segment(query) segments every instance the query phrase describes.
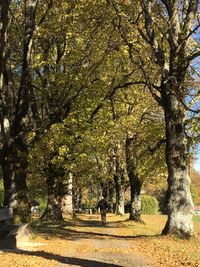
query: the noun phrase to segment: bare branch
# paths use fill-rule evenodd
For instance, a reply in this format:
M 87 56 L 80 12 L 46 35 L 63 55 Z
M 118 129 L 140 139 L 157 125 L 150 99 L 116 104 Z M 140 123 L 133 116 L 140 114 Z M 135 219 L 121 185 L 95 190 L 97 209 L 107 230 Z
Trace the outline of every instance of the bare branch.
M 127 82 L 123 84 L 120 84 L 114 87 L 113 87 L 111 91 L 108 91 L 108 92 L 101 102 L 99 103 L 90 116 L 89 120 L 87 121 L 90 123 L 91 123 L 96 115 L 99 111 L 104 105 L 107 99 L 108 100 L 112 99 L 112 98 L 118 90 L 119 89 L 126 88 L 130 86 L 137 85 L 145 85 L 145 82 L 143 81 L 137 81 L 135 82 Z
M 48 5 L 47 3 L 47 7 L 45 11 L 41 17 L 38 23 L 37 28 L 41 26 L 41 25 L 45 20 L 47 16 L 48 15 L 50 10 L 53 6 L 53 0 L 49 0 Z
M 166 139 L 160 139 L 157 143 L 152 146 L 150 146 L 148 145 L 146 149 L 139 155 L 140 158 L 144 155 L 148 153 L 152 155 L 164 144 L 166 143 Z
M 162 68 L 163 68 L 165 64 L 165 58 L 163 49 L 160 46 L 155 34 L 152 16 L 152 5 L 151 1 L 143 0 L 141 0 L 141 3 L 143 10 L 145 21 L 145 28 L 147 36 L 142 32 L 139 29 L 139 32 L 142 38 L 149 44 L 150 44 L 156 60 L 154 61 Z
M 189 65 L 193 72 L 200 78 L 200 74 L 191 64 Z
M 155 146 L 148 146 L 147 148 L 147 152 L 150 152 L 151 154 L 155 153 L 157 149 L 159 149 L 162 145 L 166 143 L 166 139 L 162 139 L 160 140 L 155 144 L 153 145 Z
M 189 1 L 188 7 L 186 11 L 185 10 L 185 15 L 183 27 L 182 31 L 184 34 L 184 36 L 188 36 L 190 33 L 191 26 L 195 17 L 197 13 L 198 8 L 198 4 L 199 0 L 191 0 L 193 1 Z
M 161 98 L 158 94 L 158 91 L 160 95 L 160 87 L 156 86 L 152 83 L 145 70 L 143 66 L 143 63 L 141 57 L 140 58 L 140 62 L 141 62 L 139 66 L 144 76 L 146 83 L 147 86 L 153 97 L 157 102 L 160 106 L 163 106 L 163 103 Z
M 191 55 L 187 58 L 189 62 L 195 59 L 200 56 L 200 50 L 197 51 Z
M 161 0 L 161 1 L 164 5 L 169 15 L 170 17 L 171 15 L 170 2 L 169 0 Z

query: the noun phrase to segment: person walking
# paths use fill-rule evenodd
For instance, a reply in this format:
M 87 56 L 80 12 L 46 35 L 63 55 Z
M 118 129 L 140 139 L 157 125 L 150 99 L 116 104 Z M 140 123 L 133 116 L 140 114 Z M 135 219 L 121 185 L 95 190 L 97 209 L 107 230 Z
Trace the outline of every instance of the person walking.
M 105 224 L 106 226 L 106 213 L 108 206 L 106 199 L 103 198 L 98 202 L 97 209 L 100 209 L 101 219 L 103 227 Z

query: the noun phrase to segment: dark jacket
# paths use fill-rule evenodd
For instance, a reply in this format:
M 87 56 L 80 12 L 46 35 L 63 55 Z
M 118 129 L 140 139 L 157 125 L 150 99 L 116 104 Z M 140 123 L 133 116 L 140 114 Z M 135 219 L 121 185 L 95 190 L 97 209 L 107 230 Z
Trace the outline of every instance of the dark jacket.
M 108 207 L 108 205 L 105 199 L 101 199 L 103 200 L 100 200 L 97 206 L 97 209 L 100 208 L 100 210 L 106 210 Z

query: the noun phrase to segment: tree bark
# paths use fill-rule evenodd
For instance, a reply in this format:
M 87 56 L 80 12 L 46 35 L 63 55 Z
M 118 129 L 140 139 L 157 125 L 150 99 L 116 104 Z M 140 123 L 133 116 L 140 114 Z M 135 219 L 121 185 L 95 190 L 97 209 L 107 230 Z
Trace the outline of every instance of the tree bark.
M 13 212 L 15 222 L 27 222 L 30 218 L 31 213 L 28 196 L 28 191 L 26 183 L 27 176 L 28 158 L 27 133 L 27 118 L 29 107 L 29 94 L 32 83 L 31 62 L 32 40 L 35 27 L 35 13 L 37 4 L 37 0 L 27 0 L 25 3 L 25 12 L 24 16 L 25 20 L 24 27 L 24 34 L 23 47 L 20 49 L 23 50 L 20 82 L 18 93 L 12 83 L 8 74 L 5 56 L 5 50 L 0 56 L 0 61 L 3 62 L 3 71 L 4 77 L 0 73 L 1 79 L 1 106 L 2 110 L 1 115 L 2 151 L 1 164 L 2 162 L 3 177 L 5 189 L 5 197 L 4 204 L 8 206 Z M 8 24 L 8 17 L 9 1 L 1 1 L 1 13 L 1 19 L 7 15 L 6 20 Z M 4 28 L 4 39 L 3 43 L 5 47 L 6 30 Z M 14 95 L 18 95 L 16 101 L 12 99 Z M 1 42 L 3 39 L 1 31 Z M 8 3 L 6 7 L 6 2 Z
M 54 165 L 53 164 L 49 164 L 47 171 L 46 169 L 47 178 L 46 183 L 47 181 L 47 194 L 48 192 L 47 206 L 44 213 L 41 217 L 42 222 L 43 221 L 48 220 L 55 221 L 59 221 L 63 219 L 62 215 L 61 204 L 62 195 L 58 194 L 58 178 L 54 169 Z
M 2 155 L 2 159 L 1 160 L 2 164 L 2 168 L 4 188 L 4 201 L 3 205 L 9 207 L 13 207 L 14 205 L 14 196 L 15 190 L 14 175 L 13 164 L 11 164 L 12 161 L 10 152 L 5 155 Z
M 0 152 L 1 154 L 1 165 L 4 172 L 5 170 L 6 176 L 6 177 L 10 177 L 10 173 L 12 173 L 12 166 L 9 166 L 9 162 L 10 162 L 8 158 L 6 158 L 6 155 L 8 151 L 3 149 L 5 145 L 6 141 L 6 135 L 4 115 L 4 98 L 3 100 L 4 90 L 5 70 L 6 60 L 5 53 L 6 55 L 7 34 L 8 25 L 9 19 L 9 11 L 10 1 L 1 1 L 0 4 L 0 23 L 1 27 L 0 32 L 0 121 L 2 140 L 2 147 Z M 9 203 L 9 199 L 11 199 L 11 195 L 10 188 L 8 189 L 10 190 L 6 192 L 6 202 Z M 12 184 L 11 180 L 7 181 L 4 178 L 4 185 L 7 189 Z
M 189 238 L 193 233 L 193 225 L 192 220 L 193 208 L 193 204 L 190 191 L 190 181 L 188 173 L 188 152 L 189 148 L 185 124 L 187 109 L 187 96 L 190 92 L 190 89 L 185 82 L 189 66 L 193 60 L 199 56 L 199 50 L 193 43 L 193 35 L 198 37 L 198 31 L 195 32 L 194 28 L 199 12 L 198 6 L 199 0 L 189 1 L 163 1 L 160 6 L 160 1 L 150 2 L 152 1 L 142 0 L 141 5 L 144 17 L 144 24 L 145 32 L 139 30 L 142 39 L 148 44 L 154 59 L 154 66 L 160 67 L 160 75 L 156 81 L 158 87 L 153 86 L 154 82 L 149 75 L 149 70 L 146 70 L 141 63 L 141 69 L 147 82 L 150 91 L 155 99 L 163 108 L 165 115 L 166 141 L 166 161 L 168 169 L 168 189 L 166 195 L 166 199 L 168 215 L 168 220 L 163 230 L 163 234 L 175 234 L 183 238 Z M 159 11 L 161 7 L 165 15 L 161 21 L 166 27 L 165 32 L 169 32 L 169 36 L 167 37 L 168 47 L 165 46 L 163 41 L 166 37 L 165 33 L 158 34 L 158 26 L 154 20 L 155 10 Z M 198 90 L 196 90 L 196 97 L 198 94 Z M 191 98 L 195 99 L 194 94 Z
M 1 164 L 2 162 L 2 169 L 4 185 L 4 206 L 8 206 L 13 214 L 13 221 L 16 223 L 26 222 L 30 221 L 30 217 L 31 213 L 30 209 L 29 200 L 28 190 L 26 182 L 27 178 L 28 158 L 28 149 L 26 141 L 26 136 L 21 135 L 16 138 L 12 138 L 9 136 L 6 137 L 12 140 L 7 143 L 3 144 Z
M 82 189 L 80 188 L 74 188 L 73 186 L 73 201 L 74 211 L 81 212 L 82 210 Z
M 114 202 L 113 204 L 114 200 L 114 185 L 112 181 L 109 181 L 108 196 L 108 211 L 112 213 L 114 212 Z
M 141 222 L 141 209 L 142 205 L 141 198 L 141 189 L 142 185 L 140 180 L 136 178 L 132 177 L 133 178 L 129 178 L 129 180 L 135 180 L 132 182 L 130 182 L 131 195 L 130 208 L 130 213 L 129 220 L 133 220 L 137 222 Z
M 1 104 L 1 109 L 2 107 L 2 98 L 3 84 L 4 78 L 5 60 L 6 48 L 7 38 L 7 34 L 9 18 L 9 12 L 10 0 L 4 1 L 6 0 L 2 0 L 0 3 L 0 22 L 1 26 L 0 31 L 0 63 L 1 61 L 0 68 L 0 90 L 1 96 L 0 94 Z
M 99 197 L 100 201 L 103 197 L 104 198 L 106 199 L 108 195 L 108 186 L 107 182 L 100 182 Z M 102 178 L 101 179 L 102 181 Z
M 73 193 L 72 195 L 73 189 L 73 175 L 70 171 L 69 174 L 69 178 L 66 182 L 66 184 L 61 188 L 65 188 L 63 194 L 62 192 L 61 207 L 62 215 L 63 217 L 67 215 L 73 216 Z
M 13 147 L 13 151 L 12 149 L 13 157 L 14 181 L 15 185 L 15 200 L 16 202 L 13 208 L 13 218 L 15 223 L 29 222 L 31 213 L 30 210 L 31 210 L 29 197 L 27 183 L 26 184 L 27 179 L 28 157 L 28 149 L 26 141 L 26 136 L 24 139 L 22 135 L 14 142 Z
M 4 187 L 4 205 L 9 207 L 14 214 L 14 221 L 18 223 L 22 221 L 27 222 L 30 218 L 30 214 L 27 193 L 27 188 L 25 180 L 26 178 L 27 158 L 27 146 L 24 140 L 24 134 L 21 134 L 21 130 L 16 132 L 17 129 L 14 128 L 13 121 L 12 116 L 13 118 L 12 95 L 12 94 L 7 75 L 6 65 L 7 57 L 6 55 L 7 29 L 9 18 L 9 9 L 10 1 L 1 1 L 0 5 L 1 17 L 1 25 L 0 58 L 0 103 L 1 115 L 0 119 L 1 123 L 2 145 L 1 154 L 1 162 L 3 175 Z M 15 216 L 17 212 L 19 214 L 16 216 Z
M 116 204 L 115 209 L 115 213 L 119 215 L 123 215 L 125 212 L 124 204 L 125 196 L 125 184 L 124 169 L 122 165 L 121 167 L 120 157 L 121 145 L 119 144 L 118 143 L 114 149 L 113 149 L 112 153 L 113 153 L 112 157 L 112 161 L 113 167 L 112 165 L 113 171 L 113 178 L 115 186 Z
M 118 215 L 123 215 L 125 213 L 124 206 L 124 185 L 125 181 L 123 172 L 118 172 L 114 174 L 114 178 L 116 193 L 116 204 L 115 213 Z
M 137 222 L 141 222 L 141 205 L 142 207 L 141 198 L 141 190 L 143 182 L 142 179 L 140 179 L 136 169 L 136 161 L 134 147 L 134 137 L 128 136 L 126 138 L 126 166 L 130 184 L 131 195 L 130 206 L 130 215 L 129 220 L 133 220 Z
M 163 97 L 165 106 L 166 135 L 166 159 L 168 170 L 168 187 L 166 195 L 166 199 L 168 218 L 167 222 L 162 232 L 165 235 L 170 233 L 175 234 L 179 236 L 188 238 L 192 236 L 193 232 L 193 225 L 192 221 L 193 211 L 193 203 L 190 191 L 190 180 L 188 172 L 188 140 L 184 129 L 185 111 L 183 107 L 178 102 L 177 97 L 174 95 L 165 94 Z M 173 86 L 171 83 L 169 86 Z

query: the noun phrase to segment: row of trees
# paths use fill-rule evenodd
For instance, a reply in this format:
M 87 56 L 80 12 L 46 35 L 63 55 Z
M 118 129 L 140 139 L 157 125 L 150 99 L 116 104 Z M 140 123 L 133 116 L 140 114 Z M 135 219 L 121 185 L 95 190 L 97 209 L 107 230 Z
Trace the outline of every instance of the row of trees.
M 103 185 L 107 176 L 113 176 L 115 184 L 118 189 L 119 211 L 120 213 L 120 201 L 123 197 L 119 190 L 124 186 L 124 176 L 127 172 L 131 188 L 131 217 L 140 221 L 140 191 L 145 180 L 160 173 L 168 173 L 168 187 L 166 197 L 168 219 L 163 234 L 173 233 L 189 238 L 193 233 L 192 217 L 193 209 L 188 172 L 188 163 L 193 141 L 198 139 L 199 104 L 198 73 L 196 66 L 199 55 L 199 0 L 171 1 L 129 0 L 85 1 L 39 0 L 9 1 L 1 0 L 0 5 L 1 22 L 0 43 L 0 54 L 1 162 L 5 194 L 4 205 L 11 207 L 16 221 L 28 221 L 30 214 L 30 193 L 27 186 L 28 173 L 33 185 L 39 177 L 43 177 L 48 190 L 48 203 L 44 218 L 60 217 L 61 198 L 71 190 L 71 180 L 73 176 L 78 189 L 87 182 L 89 176 L 92 182 L 97 181 Z M 163 162 L 163 146 L 165 142 L 165 150 L 166 166 Z M 92 175 L 93 169 L 97 175 Z

